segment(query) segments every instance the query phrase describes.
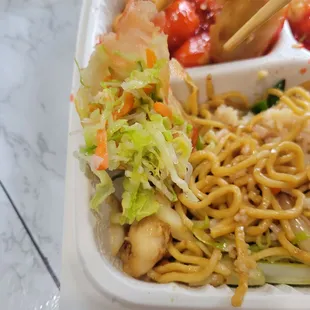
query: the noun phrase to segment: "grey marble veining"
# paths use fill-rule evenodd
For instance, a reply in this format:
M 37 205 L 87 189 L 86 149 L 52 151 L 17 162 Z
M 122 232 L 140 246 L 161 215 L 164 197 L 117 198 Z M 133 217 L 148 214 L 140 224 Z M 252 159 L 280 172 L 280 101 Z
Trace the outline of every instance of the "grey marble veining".
M 49 273 L 47 271 L 43 263 L 25 230 L 0 186 L 0 281 L 0 291 L 1 309 L 10 310 L 30 310 L 45 309 L 54 310 L 58 308 L 59 292 Z
M 35 240 L 58 277 L 60 273 L 64 185 L 68 116 L 68 110 L 78 18 L 82 0 L 0 0 L 0 148 L 1 152 L 0 169 L 0 178 L 30 230 Z M 41 284 L 48 287 L 46 294 L 53 295 L 54 284 L 42 266 L 28 242 L 25 233 L 20 233 L 18 238 L 22 238 L 22 243 L 14 244 L 14 239 L 9 239 L 10 234 L 15 228 L 14 224 L 7 223 L 6 217 L 10 216 L 9 206 L 5 203 L 1 210 L 0 217 L 1 246 L 6 248 L 5 253 L 22 261 L 28 259 L 26 266 L 20 266 L 22 274 L 33 273 L 33 279 L 20 277 L 19 271 L 14 270 L 15 263 L 9 264 L 9 258 L 1 269 L 0 280 L 4 275 L 10 279 L 0 281 L 0 301 L 11 291 L 3 290 L 3 281 L 13 281 L 11 290 L 22 290 L 26 288 L 33 289 L 34 295 L 41 296 Z M 20 309 L 12 307 L 3 309 Z M 33 268 L 26 271 L 22 268 Z

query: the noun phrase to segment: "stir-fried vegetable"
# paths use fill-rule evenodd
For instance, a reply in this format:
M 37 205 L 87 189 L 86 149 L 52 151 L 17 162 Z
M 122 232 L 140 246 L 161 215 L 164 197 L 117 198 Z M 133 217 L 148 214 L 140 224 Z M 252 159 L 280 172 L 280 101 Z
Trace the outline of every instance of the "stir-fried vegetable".
M 267 99 L 257 102 L 251 109 L 252 113 L 257 114 L 258 114 L 264 111 L 273 106 L 278 102 L 279 98 L 278 96 L 274 95 L 270 94 L 272 95 L 268 95 Z M 285 90 L 286 80 L 284 79 L 282 79 L 273 86 L 273 88 L 283 91 Z
M 267 110 L 269 108 L 266 100 L 261 100 L 263 101 L 260 101 L 254 105 L 251 109 L 252 113 L 257 114 L 261 113 L 263 111 Z
M 268 283 L 277 284 L 300 285 L 310 285 L 310 267 L 303 264 L 291 263 L 281 263 L 279 262 L 275 263 L 271 263 L 259 262 L 258 265 L 261 270 L 265 276 L 266 282 Z
M 229 252 L 230 248 L 231 250 L 232 242 L 229 240 L 223 239 L 217 239 L 220 241 L 216 241 L 214 240 L 201 229 L 194 227 L 192 230 L 193 233 L 196 238 L 201 242 L 207 245 L 218 249 L 225 252 Z
M 267 99 L 267 103 L 268 107 L 271 107 L 277 103 L 279 99 L 278 96 L 274 95 L 269 95 Z M 282 79 L 273 86 L 273 88 L 278 89 L 282 91 L 286 90 L 285 89 L 286 81 L 285 79 Z
M 249 276 L 248 285 L 251 286 L 261 286 L 265 284 L 266 282 L 264 274 L 260 268 L 250 269 Z M 236 286 L 239 282 L 239 278 L 238 274 L 234 271 L 235 267 L 233 262 L 227 255 L 222 261 L 225 266 L 229 268 L 232 272 L 228 278 L 227 279 L 227 284 L 230 285 Z
M 204 146 L 204 143 L 203 139 L 199 134 L 196 144 L 196 149 L 198 150 L 202 150 Z

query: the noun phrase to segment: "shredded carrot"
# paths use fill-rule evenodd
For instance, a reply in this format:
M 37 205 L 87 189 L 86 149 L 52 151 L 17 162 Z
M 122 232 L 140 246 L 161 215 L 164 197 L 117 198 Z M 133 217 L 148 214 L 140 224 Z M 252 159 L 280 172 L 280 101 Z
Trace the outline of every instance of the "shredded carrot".
M 102 110 L 102 105 L 94 103 L 90 103 L 89 105 L 88 103 L 89 112 L 91 113 L 96 110 L 99 109 L 101 112 Z
M 74 102 L 74 96 L 71 92 L 70 97 L 70 102 Z
M 280 188 L 271 188 L 271 193 L 272 191 L 273 195 L 277 195 L 281 190 Z
M 107 140 L 106 131 L 102 129 L 99 129 L 97 132 L 96 138 L 97 142 L 98 145 L 102 144 L 106 144 L 106 138 Z
M 302 75 L 306 73 L 307 71 L 307 69 L 305 68 L 301 68 L 300 70 L 300 74 L 302 74 Z
M 154 109 L 156 112 L 164 117 L 169 117 L 167 118 L 172 119 L 172 112 L 170 108 L 166 105 L 160 102 L 155 102 L 154 105 Z
M 97 170 L 106 170 L 108 167 L 109 162 L 108 157 L 108 153 L 107 153 L 103 155 L 102 160 L 97 168 Z
M 103 81 L 106 82 L 111 80 L 112 78 L 112 76 L 110 74 L 108 75 L 105 77 L 104 77 Z
M 193 127 L 192 136 L 191 138 L 192 142 L 192 147 L 194 148 L 196 147 L 199 135 L 199 131 L 197 127 Z
M 125 96 L 125 101 L 123 106 L 121 109 L 114 112 L 113 113 L 113 118 L 116 120 L 126 115 L 133 109 L 134 105 L 134 96 L 130 93 L 126 93 Z
M 95 155 L 102 158 L 102 160 L 97 170 L 106 170 L 108 167 L 108 159 L 107 144 L 107 140 L 106 131 L 101 129 L 97 131 L 96 139 L 97 141 L 97 146 L 95 151 Z
M 157 59 L 155 54 L 154 51 L 148 48 L 146 49 L 146 53 L 147 67 L 149 68 L 153 68 L 155 64 Z
M 147 85 L 147 86 L 143 88 L 144 92 L 148 95 L 155 89 L 155 85 L 153 84 L 149 84 L 151 85 Z

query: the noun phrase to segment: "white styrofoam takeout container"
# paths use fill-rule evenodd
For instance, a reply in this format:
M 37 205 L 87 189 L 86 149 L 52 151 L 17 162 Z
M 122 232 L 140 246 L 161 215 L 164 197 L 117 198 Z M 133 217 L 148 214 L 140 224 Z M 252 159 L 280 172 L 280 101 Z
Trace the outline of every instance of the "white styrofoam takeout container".
M 94 220 L 89 210 L 89 203 L 91 192 L 91 187 L 88 180 L 80 170 L 78 161 L 73 157 L 73 153 L 83 142 L 81 127 L 77 113 L 72 104 L 70 114 L 68 149 L 68 163 L 70 174 L 67 175 L 66 189 L 67 201 L 75 206 L 75 213 L 72 219 L 76 221 L 76 245 L 80 260 L 86 274 L 97 290 L 106 295 L 119 301 L 126 307 L 137 309 L 165 309 L 169 308 L 182 309 L 230 309 L 230 299 L 233 293 L 233 289 L 225 285 L 219 288 L 208 286 L 200 288 L 191 288 L 175 284 L 166 284 L 146 283 L 129 277 L 118 268 L 117 261 L 110 257 L 108 247 L 101 254 L 97 248 L 93 233 Z M 282 78 L 286 78 L 288 88 L 310 79 L 310 53 L 303 49 L 298 49 L 291 47 L 296 43 L 290 31 L 289 26 L 285 25 L 280 40 L 269 55 L 254 59 L 223 64 L 205 66 L 188 70 L 200 89 L 200 99 L 205 98 L 205 76 L 211 72 L 217 93 L 232 90 L 242 91 L 252 99 L 256 98 L 266 89 Z M 77 43 L 76 58 L 82 67 L 86 66 L 96 40 L 97 35 L 108 31 L 115 15 L 121 11 L 125 0 L 85 0 L 82 8 Z M 267 284 L 262 287 L 249 289 L 243 304 L 243 308 L 252 309 L 310 309 L 310 287 L 299 288 L 282 285 L 275 286 Z M 186 87 L 181 87 L 178 81 L 171 82 L 178 98 L 186 97 Z M 79 75 L 77 69 L 74 70 L 72 93 L 76 93 L 79 86 Z M 258 70 L 266 70 L 270 73 L 265 79 L 258 81 Z M 303 74 L 299 71 L 303 68 L 307 68 L 307 72 Z

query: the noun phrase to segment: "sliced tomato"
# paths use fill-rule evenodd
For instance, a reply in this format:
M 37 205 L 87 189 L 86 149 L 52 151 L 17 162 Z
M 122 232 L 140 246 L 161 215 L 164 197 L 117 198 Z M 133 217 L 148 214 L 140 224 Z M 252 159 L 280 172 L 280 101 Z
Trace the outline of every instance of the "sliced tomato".
M 200 22 L 199 16 L 196 13 L 194 4 L 189 1 L 183 0 L 176 0 L 170 5 L 165 9 L 165 25 L 163 26 L 163 30 L 168 36 L 168 44 L 170 51 L 173 51 L 186 41 L 188 39 L 195 34 L 195 31 L 199 28 Z
M 202 65 L 209 63 L 210 55 L 210 36 L 206 33 L 202 33 L 198 35 L 191 38 L 184 43 L 172 56 L 177 59 L 184 67 L 192 67 Z

